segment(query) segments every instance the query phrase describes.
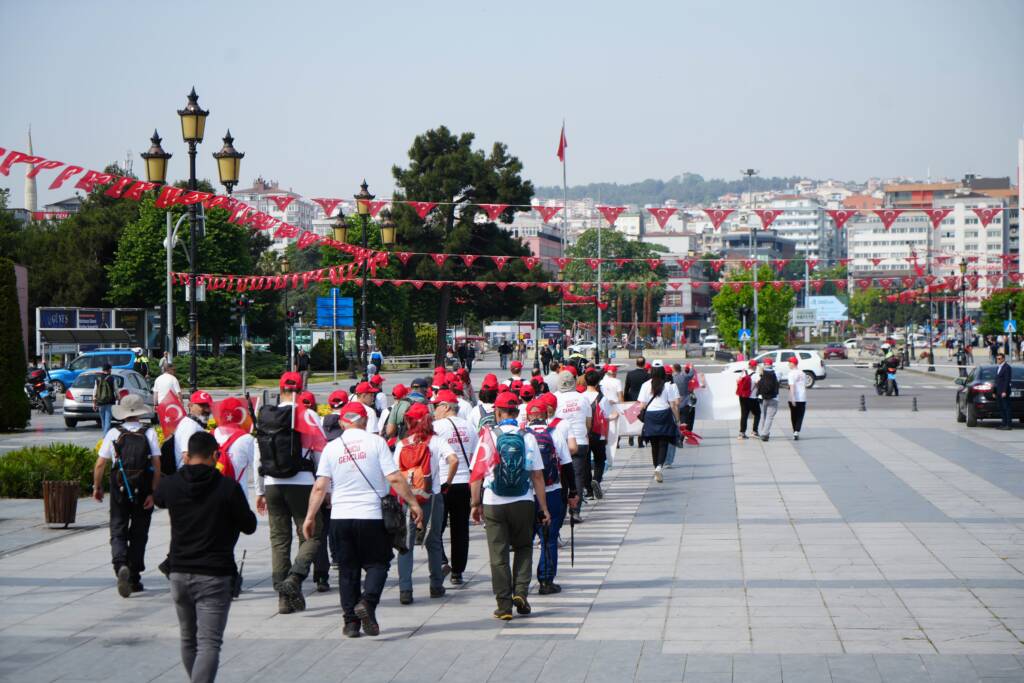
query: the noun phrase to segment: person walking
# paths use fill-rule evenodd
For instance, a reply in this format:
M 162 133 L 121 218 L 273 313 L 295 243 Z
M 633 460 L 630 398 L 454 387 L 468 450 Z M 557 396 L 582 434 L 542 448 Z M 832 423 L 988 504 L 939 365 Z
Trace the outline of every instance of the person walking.
M 637 401 L 640 390 L 644 383 L 650 379 L 650 375 L 646 367 L 646 360 L 642 355 L 636 359 L 636 367 L 628 372 L 626 375 L 623 394 L 625 402 Z M 637 446 L 642 447 L 644 443 L 643 435 L 637 438 Z M 631 435 L 628 440 L 629 445 L 632 446 L 634 441 Z
M 676 439 L 678 433 L 679 411 L 678 405 L 679 397 L 675 385 L 666 379 L 665 371 L 661 360 L 655 360 L 652 365 L 651 378 L 642 385 L 637 400 L 644 405 L 642 434 L 651 444 L 655 480 L 660 484 L 663 480 L 663 467 L 666 460 L 669 441 Z
M 622 382 L 617 378 L 618 366 L 613 364 L 608 364 L 603 367 L 604 373 L 600 383 L 601 392 L 609 403 L 616 415 L 616 419 L 609 419 L 608 428 L 608 434 L 606 440 L 606 449 L 607 461 L 613 464 L 616 456 L 618 441 L 618 412 L 624 399 Z
M 99 413 L 101 422 L 101 430 L 105 435 L 110 431 L 112 410 L 117 400 L 115 382 L 113 378 L 111 364 L 104 363 L 94 382 L 92 403 L 94 409 Z
M 541 370 L 544 375 L 548 374 L 553 355 L 549 344 L 544 344 L 540 350 L 539 355 L 541 366 Z
M 454 392 L 442 390 L 433 398 L 434 410 L 434 431 L 437 437 L 446 442 L 456 455 L 457 469 L 450 485 L 443 492 L 447 524 L 450 529 L 450 555 L 451 566 L 450 583 L 455 586 L 464 584 L 463 576 L 468 560 L 470 516 L 470 460 L 477 447 L 477 430 L 471 429 L 468 422 L 460 416 L 460 400 Z
M 518 399 L 510 391 L 498 394 L 494 404 L 497 426 L 481 428 L 480 443 L 471 462 L 471 519 L 478 524 L 484 521 L 487 540 L 493 591 L 497 605 L 492 615 L 503 621 L 511 620 L 513 606 L 520 615 L 529 615 L 532 610 L 527 598 L 532 571 L 532 542 L 536 520 L 548 525 L 551 519 L 547 504 L 542 458 L 535 437 L 531 433 L 520 430 L 516 419 L 518 415 Z
M 582 394 L 591 406 L 590 419 L 588 423 L 588 441 L 589 447 L 587 459 L 591 466 L 590 481 L 585 493 L 590 498 L 602 499 L 604 495 L 602 483 L 608 456 L 607 452 L 611 432 L 610 427 L 618 418 L 613 402 L 608 399 L 600 385 L 602 376 L 598 369 L 587 370 L 584 376 L 586 388 Z
M 176 427 L 173 437 L 176 468 L 182 467 L 188 442 L 191 436 L 198 431 L 205 431 L 212 413 L 213 399 L 207 391 L 198 390 L 189 397 L 189 412 L 186 418 L 181 420 Z
M 152 411 L 137 394 L 127 394 L 119 404 L 112 406 L 112 415 L 123 424 L 109 429 L 102 440 L 93 472 L 93 499 L 102 504 L 104 496 L 103 485 L 107 464 L 111 462 L 109 526 L 112 564 L 116 576 L 118 593 L 124 598 L 143 590 L 141 575 L 145 568 L 144 558 L 153 509 L 153 492 L 160 482 L 160 449 L 155 430 L 139 420 L 152 416 Z
M 383 433 L 387 439 L 404 437 L 406 426 L 404 420 L 405 413 L 414 404 L 427 404 L 426 392 L 431 382 L 426 378 L 414 378 L 411 383 L 408 393 L 397 399 L 387 417 L 386 429 Z
M 773 366 L 773 359 L 769 357 L 764 359 L 762 372 L 758 384 L 758 391 L 761 401 L 761 419 L 759 429 L 760 438 L 765 442 L 769 441 L 771 429 L 778 407 L 779 381 Z
M 504 370 L 508 368 L 510 358 L 512 350 L 511 346 L 505 338 L 502 339 L 498 347 L 500 365 L 500 369 Z
M 577 445 L 576 451 L 572 452 L 576 490 L 581 493 L 591 488 L 592 474 L 589 451 L 589 433 L 591 425 L 591 417 L 592 405 L 585 395 L 576 390 L 576 379 L 570 371 L 561 371 L 555 395 L 557 402 L 556 417 L 568 424 Z M 569 508 L 569 513 L 574 524 L 581 523 L 580 511 L 581 503 Z
M 218 670 L 221 646 L 231 604 L 233 588 L 238 572 L 234 557 L 234 549 L 240 533 L 253 534 L 257 526 L 257 520 L 242 489 L 235 480 L 220 473 L 217 468 L 218 442 L 210 433 L 197 432 L 189 438 L 184 466 L 172 475 L 162 478 L 153 496 L 155 505 L 168 510 L 171 530 L 169 559 L 170 589 L 179 624 L 182 663 L 189 678 L 194 683 L 214 681 Z
M 255 481 L 254 459 L 255 455 L 255 437 L 246 429 L 242 427 L 248 416 L 248 411 L 244 400 L 236 397 L 228 397 L 218 404 L 218 425 L 211 432 L 215 439 L 221 454 L 215 464 L 220 474 L 237 482 L 240 486 L 248 501 L 250 497 L 248 481 Z
M 757 406 L 757 410 L 753 420 L 753 433 L 756 439 L 758 435 L 758 423 L 760 412 L 756 390 L 754 386 L 754 378 L 757 373 L 757 361 L 751 358 L 748 362 L 748 368 L 743 371 L 737 381 L 736 394 L 738 398 L 740 409 L 740 423 L 738 440 L 744 440 L 748 438 L 746 433 L 747 429 L 748 419 L 754 412 L 752 407 Z
M 422 526 L 423 512 L 409 486 L 396 466 L 394 458 L 383 438 L 365 431 L 367 408 L 363 403 L 351 402 L 341 408 L 339 416 L 344 432 L 326 446 L 318 464 L 316 484 L 310 496 L 306 515 L 302 525 L 303 535 L 310 537 L 316 534 L 321 506 L 329 493 L 331 502 L 330 532 L 339 550 L 339 594 L 343 615 L 343 635 L 354 638 L 360 636 L 360 629 L 371 637 L 380 633 L 376 612 L 393 557 L 391 536 L 384 525 L 380 500 L 393 488 L 409 507 L 410 517 L 417 526 Z
M 300 348 L 297 353 L 295 360 L 295 366 L 294 370 L 298 372 L 302 381 L 302 387 L 308 387 L 311 374 L 310 363 L 310 359 L 305 350 Z
M 166 368 L 174 364 L 168 351 L 164 351 L 160 360 L 159 365 L 160 372 L 162 373 L 166 372 Z
M 798 366 L 798 359 L 794 356 L 789 358 L 789 370 L 787 376 L 787 381 L 789 393 L 789 406 L 794 440 L 799 440 L 806 409 L 807 376 Z
M 1006 363 L 1005 354 L 1000 350 L 995 357 L 998 364 L 993 388 L 1002 420 L 998 430 L 1012 430 L 1012 418 L 1010 396 L 1011 392 L 1012 370 L 1010 365 Z
M 170 363 L 165 364 L 161 363 L 161 374 L 154 381 L 152 386 L 153 398 L 153 406 L 159 405 L 169 392 L 173 391 L 177 396 L 181 396 L 181 389 L 179 381 L 176 376 L 176 371 L 174 365 Z

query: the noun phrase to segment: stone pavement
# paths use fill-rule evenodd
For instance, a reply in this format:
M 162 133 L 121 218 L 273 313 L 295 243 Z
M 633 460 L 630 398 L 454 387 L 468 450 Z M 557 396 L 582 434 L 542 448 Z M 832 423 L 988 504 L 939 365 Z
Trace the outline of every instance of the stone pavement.
M 274 615 L 266 523 L 238 546 L 247 550 L 245 593 L 232 607 L 219 680 L 398 681 L 937 681 L 1024 680 L 1024 442 L 1019 431 L 967 430 L 944 411 L 913 413 L 815 411 L 812 403 L 800 442 L 780 423 L 771 442 L 736 441 L 732 423 L 698 423 L 704 445 L 681 451 L 662 485 L 652 481 L 648 451 L 624 448 L 606 479 L 606 499 L 587 506 L 585 524 L 576 528 L 576 567 L 570 567 L 567 546 L 558 560 L 562 595 L 531 598 L 535 614 L 505 623 L 495 621 L 481 529 L 474 527 L 467 585 L 438 600 L 429 599 L 422 556 L 416 559 L 416 604 L 399 607 L 394 568 L 378 615 L 384 632 L 377 639 L 342 640 L 337 594 L 311 594 L 304 614 Z M 145 592 L 123 601 L 114 590 L 105 528 L 95 528 L 0 552 L 0 678 L 13 681 L 182 681 L 176 641 L 177 627 L 165 580 L 155 570 L 169 538 L 165 513 L 154 517 Z M 0 501 L 0 518 L 25 515 L 22 502 Z M 94 512 L 85 515 L 88 526 L 103 518 Z

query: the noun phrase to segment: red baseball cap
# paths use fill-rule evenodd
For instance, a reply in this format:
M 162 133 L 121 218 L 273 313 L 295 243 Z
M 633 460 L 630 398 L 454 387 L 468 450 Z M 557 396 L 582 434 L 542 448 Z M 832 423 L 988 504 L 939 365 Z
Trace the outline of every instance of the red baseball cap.
M 279 388 L 283 390 L 294 391 L 301 391 L 303 387 L 302 376 L 296 372 L 286 372 L 281 375 L 279 383 Z
M 511 370 L 516 371 L 521 370 L 523 366 L 523 363 L 519 361 L 512 361 L 510 365 Z
M 436 375 L 440 374 L 443 375 L 446 373 L 446 369 L 442 366 L 436 366 L 434 369 L 433 374 Z
M 763 360 L 763 364 L 768 366 L 773 365 L 774 361 L 771 357 L 768 357 Z
M 458 397 L 450 390 L 440 390 L 431 400 L 432 403 L 443 403 L 458 404 Z
M 522 389 L 523 385 L 523 380 L 516 380 L 512 381 L 509 387 L 510 391 L 514 393 L 518 393 Z
M 507 383 L 503 383 L 499 385 L 498 384 L 497 390 L 498 388 L 499 393 L 504 393 L 509 391 L 510 387 Z
M 451 390 L 455 392 L 462 392 L 464 389 L 464 384 L 461 380 L 457 380 L 451 383 Z
M 411 405 L 404 415 L 404 420 L 417 420 L 425 417 L 430 413 L 428 408 L 425 404 L 419 403 Z
M 339 413 L 340 419 L 344 421 L 351 421 L 351 419 L 357 417 L 366 418 L 367 414 L 366 407 L 361 403 L 357 401 L 353 401 L 345 404 L 341 409 Z
M 370 379 L 370 383 L 378 387 L 383 384 L 385 380 L 384 380 L 383 376 L 379 375 L 380 374 L 376 374 Z
M 369 382 L 360 382 L 356 387 L 355 392 L 356 394 L 371 393 L 376 393 L 380 391 L 379 389 Z
M 758 363 L 759 362 L 755 359 L 750 359 L 748 362 L 748 366 L 751 367 L 756 367 Z
M 454 382 L 458 380 L 458 376 L 454 373 L 449 372 L 445 376 L 445 383 L 449 385 Z
M 213 403 L 213 400 L 211 396 L 208 392 L 202 390 L 198 390 L 192 393 L 189 400 L 193 404 L 206 405 L 212 407 Z
M 528 415 L 537 413 L 546 414 L 548 407 L 546 402 L 538 398 L 528 402 L 527 405 L 526 411 Z
M 496 376 L 493 374 L 486 374 L 481 384 L 480 389 L 484 390 L 491 389 L 498 389 L 498 382 Z
M 302 391 L 298 396 L 298 402 L 304 405 L 309 408 L 313 408 L 317 405 L 315 396 L 312 392 L 306 391 Z
M 336 409 L 349 402 L 348 392 L 341 390 L 336 390 L 330 394 L 327 401 L 332 409 Z
M 788 363 L 795 365 L 798 365 L 798 358 L 795 356 L 793 356 L 788 359 Z
M 536 392 L 533 387 L 531 383 L 524 383 L 520 390 L 520 396 L 523 401 L 534 398 Z
M 217 406 L 217 411 L 216 419 L 219 425 L 223 426 L 228 424 L 239 425 L 243 423 L 248 414 L 244 401 L 236 397 L 228 397 L 221 401 Z
M 605 372 L 612 373 L 616 373 L 618 369 L 616 365 L 612 364 L 606 364 L 603 368 Z
M 460 377 L 468 381 L 469 379 L 469 371 L 464 367 L 459 369 L 457 373 L 459 377 Z
M 575 365 L 567 364 L 562 367 L 562 371 L 567 371 L 574 377 L 578 376 L 578 371 Z
M 555 394 L 550 392 L 540 395 L 536 400 L 544 402 L 549 408 L 549 409 L 556 410 L 558 405 L 557 398 Z
M 495 400 L 494 408 L 509 409 L 517 408 L 519 404 L 519 400 L 517 396 L 510 392 L 504 392 L 499 394 Z
M 402 384 L 398 384 L 393 387 L 392 394 L 394 398 L 399 399 L 407 395 L 408 393 L 408 388 Z

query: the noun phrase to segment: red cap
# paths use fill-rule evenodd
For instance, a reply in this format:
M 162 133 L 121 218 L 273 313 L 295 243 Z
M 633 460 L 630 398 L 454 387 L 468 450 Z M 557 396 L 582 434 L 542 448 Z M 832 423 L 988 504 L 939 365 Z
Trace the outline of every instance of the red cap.
M 574 377 L 578 376 L 578 372 L 576 366 L 571 364 L 567 364 L 563 366 L 562 370 L 570 373 Z
M 464 390 L 464 386 L 463 381 L 457 380 L 451 383 L 451 389 L 456 392 L 460 392 Z
M 330 394 L 327 400 L 332 409 L 336 409 L 343 405 L 349 401 L 348 393 L 343 390 L 336 390 Z
M 408 421 L 421 419 L 425 417 L 429 414 L 429 409 L 425 404 L 419 403 L 411 405 L 404 415 L 404 419 Z
M 210 406 L 212 409 L 213 401 L 211 396 L 207 391 L 199 390 L 191 394 L 190 399 L 190 403 Z
M 649 363 L 648 362 L 645 366 L 645 370 L 651 371 L 650 370 L 652 369 L 652 365 Z
M 374 385 L 378 387 L 382 385 L 385 381 L 382 375 L 376 374 L 371 378 L 370 377 L 370 382 Z
M 306 391 L 302 391 L 298 396 L 298 402 L 304 405 L 308 408 L 312 408 L 316 406 L 316 401 L 315 396 L 312 392 Z
M 758 363 L 759 362 L 755 359 L 750 359 L 748 362 L 748 366 L 751 367 L 756 367 Z
M 298 372 L 286 372 L 281 375 L 279 383 L 279 388 L 283 390 L 294 391 L 301 391 L 303 387 L 302 378 Z
M 614 373 L 616 373 L 618 369 L 616 365 L 612 364 L 606 364 L 603 368 L 605 372 Z
M 532 399 L 535 395 L 535 391 L 531 383 L 524 383 L 519 391 L 521 399 L 525 400 Z
M 541 395 L 535 400 L 544 402 L 548 407 L 548 408 L 553 410 L 557 409 L 557 398 L 554 393 L 549 392 Z
M 693 367 L 691 363 L 687 363 L 684 367 L 684 370 L 688 372 L 688 371 L 692 370 L 692 366 Z
M 575 388 L 575 390 L 579 393 L 584 393 L 586 389 L 585 385 L 581 384 L 577 384 Z
M 440 374 L 443 375 L 446 373 L 446 369 L 442 366 L 436 366 L 434 369 L 433 374 L 436 375 Z
M 514 393 L 519 393 L 523 386 L 523 381 L 518 379 L 512 381 L 509 388 Z
M 487 374 L 483 379 L 480 388 L 481 390 L 494 389 L 498 389 L 498 382 L 496 376 L 493 374 Z
M 445 376 L 445 384 L 451 385 L 454 382 L 458 380 L 458 376 L 454 373 L 449 372 Z
M 517 408 L 519 404 L 519 400 L 517 396 L 510 392 L 504 392 L 499 394 L 495 400 L 494 407 L 504 409 L 510 409 Z
M 528 402 L 527 405 L 526 411 L 528 415 L 535 414 L 546 414 L 548 407 L 546 402 L 540 399 L 535 399 Z
M 248 415 L 244 401 L 236 397 L 229 397 L 219 402 L 216 418 L 218 424 L 222 426 L 228 424 L 239 425 L 243 423 Z
M 508 392 L 510 388 L 508 384 L 507 383 L 503 383 L 497 386 L 497 388 L 500 394 L 501 393 Z
M 768 357 L 763 360 L 763 364 L 767 366 L 769 366 L 773 365 L 774 361 L 771 357 Z
M 399 399 L 407 395 L 408 393 L 408 389 L 405 385 L 401 384 L 397 384 L 394 388 L 393 386 L 392 394 L 394 398 Z
M 346 404 L 342 407 L 339 413 L 341 419 L 345 421 L 349 421 L 349 418 L 360 417 L 365 418 L 367 417 L 367 413 L 365 405 L 357 401 L 353 401 Z
M 355 392 L 356 394 L 371 393 L 376 393 L 380 391 L 379 389 L 369 382 L 360 382 L 356 387 Z
M 439 390 L 430 402 L 435 403 L 445 403 L 456 404 L 458 403 L 458 399 L 452 391 L 448 390 Z
M 518 371 L 522 369 L 523 365 L 523 363 L 519 361 L 512 361 L 510 365 L 511 370 L 514 371 Z
M 463 378 L 465 380 L 469 381 L 469 371 L 464 367 L 459 369 L 457 373 L 459 377 Z
M 795 365 L 798 365 L 798 359 L 796 356 L 792 356 L 788 359 L 788 363 Z

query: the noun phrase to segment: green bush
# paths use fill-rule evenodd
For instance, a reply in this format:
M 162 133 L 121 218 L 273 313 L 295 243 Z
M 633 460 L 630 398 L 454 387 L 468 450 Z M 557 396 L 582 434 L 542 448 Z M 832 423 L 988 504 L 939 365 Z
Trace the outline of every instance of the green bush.
M 0 259 L 0 433 L 24 428 L 30 419 L 30 406 L 23 389 L 27 367 L 23 342 L 20 310 L 17 293 L 16 280 L 13 262 L 8 259 Z
M 316 371 L 332 371 L 334 366 L 334 346 L 330 339 L 321 339 L 312 348 L 309 354 L 312 369 Z M 337 359 L 339 371 L 348 370 L 348 358 L 342 345 L 339 337 L 338 344 Z
M 201 357 L 197 359 L 198 379 L 199 386 L 204 388 L 215 387 L 235 387 L 241 385 L 241 355 L 223 355 L 218 357 Z M 276 379 L 284 372 L 287 362 L 284 356 L 275 353 L 247 353 L 246 362 L 247 379 Z M 187 380 L 189 363 L 187 356 L 183 356 L 175 362 L 178 367 L 178 377 Z
M 42 498 L 42 484 L 43 480 L 79 481 L 83 495 L 91 489 L 93 469 L 96 461 L 96 453 L 92 449 L 68 443 L 53 443 L 43 447 L 27 447 L 10 452 L 0 458 L 0 497 L 17 498 Z
M 415 333 L 416 343 L 415 354 L 434 354 L 436 350 L 437 338 L 437 326 L 428 324 L 422 323 L 416 325 Z

